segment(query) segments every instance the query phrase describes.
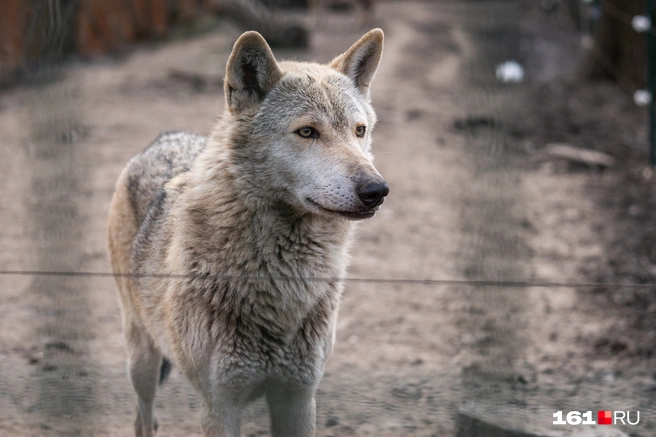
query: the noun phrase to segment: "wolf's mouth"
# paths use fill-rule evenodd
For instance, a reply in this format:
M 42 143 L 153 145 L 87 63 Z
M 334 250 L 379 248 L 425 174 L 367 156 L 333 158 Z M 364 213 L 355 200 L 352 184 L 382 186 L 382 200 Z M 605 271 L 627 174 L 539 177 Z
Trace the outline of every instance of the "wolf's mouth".
M 357 211 L 346 211 L 334 210 L 326 208 L 310 198 L 306 198 L 306 201 L 313 206 L 323 211 L 346 218 L 350 220 L 360 220 L 370 218 L 374 216 L 377 210 L 379 210 L 382 202 L 374 207 Z

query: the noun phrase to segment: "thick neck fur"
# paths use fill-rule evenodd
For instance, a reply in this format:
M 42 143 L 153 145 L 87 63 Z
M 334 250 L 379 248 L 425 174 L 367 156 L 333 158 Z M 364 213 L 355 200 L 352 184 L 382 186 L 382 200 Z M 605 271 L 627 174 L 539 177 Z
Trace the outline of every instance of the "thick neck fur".
M 339 278 L 345 276 L 348 247 L 354 223 L 343 219 L 301 213 L 284 201 L 284 196 L 276 196 L 260 185 L 248 163 L 240 162 L 234 149 L 224 146 L 236 142 L 234 135 L 240 136 L 230 126 L 235 124 L 233 119 L 230 123 L 220 122 L 206 149 L 198 158 L 187 180 L 181 183 L 176 208 L 181 217 L 172 234 L 177 243 L 183 245 L 186 265 L 178 267 L 199 275 L 222 275 L 239 276 L 242 286 L 228 287 L 241 294 L 242 301 L 253 303 L 265 301 L 267 305 L 287 308 L 303 314 L 324 297 L 337 301 L 342 288 L 342 281 L 317 281 L 317 278 Z M 243 152 L 250 144 L 239 144 Z M 211 300 L 221 297 L 206 295 Z

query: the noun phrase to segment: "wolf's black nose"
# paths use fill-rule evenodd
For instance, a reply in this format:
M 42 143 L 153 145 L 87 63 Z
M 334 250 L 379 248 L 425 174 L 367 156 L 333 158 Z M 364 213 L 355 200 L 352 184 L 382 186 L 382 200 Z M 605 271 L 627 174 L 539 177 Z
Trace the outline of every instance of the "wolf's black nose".
M 378 181 L 366 184 L 359 190 L 358 195 L 362 202 L 366 207 L 374 207 L 379 205 L 383 202 L 383 198 L 388 195 L 389 191 L 389 187 L 385 181 L 379 182 Z

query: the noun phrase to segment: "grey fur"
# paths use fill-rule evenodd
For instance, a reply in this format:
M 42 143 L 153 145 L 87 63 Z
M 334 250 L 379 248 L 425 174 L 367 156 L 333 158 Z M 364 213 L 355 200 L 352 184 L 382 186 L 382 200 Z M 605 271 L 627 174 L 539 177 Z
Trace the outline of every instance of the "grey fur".
M 126 169 L 131 202 L 136 214 L 137 221 L 141 223 L 145 217 L 152 202 L 160 195 L 165 183 L 180 173 L 188 171 L 192 162 L 205 147 L 207 143 L 206 137 L 181 132 L 173 131 L 160 134 L 144 151 L 137 155 L 127 164 Z

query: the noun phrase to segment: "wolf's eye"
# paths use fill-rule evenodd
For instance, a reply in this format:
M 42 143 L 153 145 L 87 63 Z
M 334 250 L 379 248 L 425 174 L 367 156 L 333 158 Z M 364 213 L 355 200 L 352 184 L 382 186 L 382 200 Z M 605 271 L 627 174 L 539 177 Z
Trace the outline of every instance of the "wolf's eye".
M 296 132 L 298 135 L 304 138 L 310 138 L 315 139 L 319 138 L 319 132 L 315 129 L 311 127 L 306 126 L 299 129 Z
M 364 136 L 366 132 L 366 127 L 361 125 L 359 126 L 357 126 L 355 131 L 357 137 L 364 137 Z

